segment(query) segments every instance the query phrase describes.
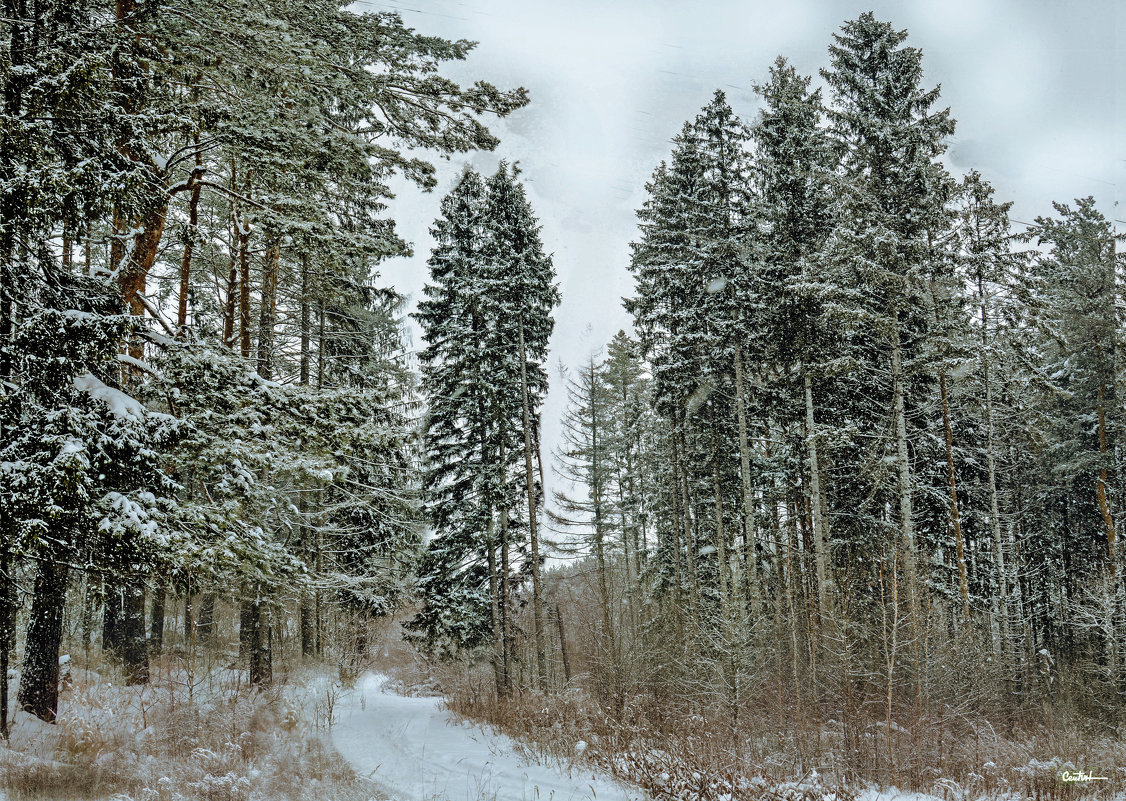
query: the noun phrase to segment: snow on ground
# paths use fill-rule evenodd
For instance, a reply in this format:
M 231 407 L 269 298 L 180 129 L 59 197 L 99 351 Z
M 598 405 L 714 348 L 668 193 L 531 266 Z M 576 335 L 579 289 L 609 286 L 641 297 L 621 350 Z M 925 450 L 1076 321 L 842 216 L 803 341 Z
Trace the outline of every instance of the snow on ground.
M 457 723 L 443 707 L 440 697 L 403 697 L 382 689 L 387 677 L 366 673 L 357 683 L 356 688 L 340 700 L 340 713 L 332 731 L 332 743 L 360 774 L 367 777 L 396 801 L 613 801 L 642 801 L 644 795 L 607 777 L 594 776 L 588 771 L 530 764 L 518 754 L 515 744 L 507 737 L 467 723 Z

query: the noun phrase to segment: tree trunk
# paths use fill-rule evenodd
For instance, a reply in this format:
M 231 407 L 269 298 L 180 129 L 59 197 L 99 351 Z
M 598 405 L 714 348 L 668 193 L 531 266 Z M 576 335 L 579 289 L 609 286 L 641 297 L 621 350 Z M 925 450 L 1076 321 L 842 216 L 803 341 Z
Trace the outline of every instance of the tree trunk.
M 1105 388 L 1101 374 L 1098 379 L 1097 398 L 1097 411 L 1100 466 L 1096 487 L 1096 492 L 1099 510 L 1105 526 L 1108 558 L 1111 575 L 1117 577 L 1117 556 L 1115 523 L 1108 491 L 1108 445 Z M 1100 363 L 1102 359 L 1101 349 L 1096 345 Z
M 177 321 L 178 329 L 182 331 L 187 325 L 188 301 L 190 285 L 191 265 L 194 247 L 197 236 L 198 208 L 202 186 L 200 180 L 203 173 L 201 152 L 195 154 L 195 167 L 188 179 L 188 187 L 190 191 L 188 224 L 185 232 L 184 251 L 181 263 Z
M 274 329 L 276 322 L 277 295 L 280 255 L 280 243 L 275 239 L 268 244 L 264 261 L 260 305 L 257 363 L 258 374 L 269 381 L 272 377 L 274 342 Z
M 571 680 L 571 670 L 560 606 L 557 602 L 555 605 L 555 618 L 560 644 L 561 655 L 564 673 L 565 683 L 569 684 Z
M 503 626 L 501 616 L 500 593 L 500 584 L 497 563 L 496 523 L 493 511 L 490 507 L 488 511 L 488 520 L 486 538 L 487 559 L 489 578 L 491 622 L 493 641 L 493 650 L 492 661 L 498 698 L 503 698 L 505 694 L 504 651 Z
M 20 708 L 47 722 L 54 722 L 57 716 L 59 683 L 59 652 L 61 640 L 68 568 L 46 552 L 37 564 L 34 591 L 25 644 L 18 698 Z M 2 680 L 7 681 L 6 673 Z
M 896 437 L 899 507 L 904 545 L 904 575 L 910 611 L 915 629 L 919 624 L 919 599 L 917 571 L 917 557 L 912 498 L 912 482 L 907 441 L 902 356 L 898 320 L 893 320 L 893 333 L 891 363 L 891 370 L 893 382 L 893 409 Z M 897 314 L 893 308 L 892 315 Z
M 600 428 L 600 423 L 596 393 L 596 378 L 593 360 L 589 366 L 589 376 L 591 419 L 591 494 L 594 518 L 594 551 L 598 574 L 600 603 L 603 623 L 604 654 L 613 670 L 616 683 L 615 632 L 611 615 L 611 603 L 604 546 L 605 539 L 603 506 Z
M 123 637 L 122 631 L 124 615 L 124 590 L 119 582 L 106 577 L 103 581 L 103 607 L 102 650 L 103 654 L 117 654 L 121 648 Z
M 9 718 L 9 687 L 8 672 L 10 655 L 14 644 L 16 605 L 15 588 L 12 575 L 13 563 L 8 545 L 14 538 L 10 523 L 4 522 L 3 542 L 0 546 L 0 738 L 7 739 L 9 734 L 8 722 Z
M 967 626 L 970 622 L 970 611 L 964 541 L 960 518 L 955 465 L 953 450 L 953 432 L 950 418 L 946 374 L 944 369 L 940 374 L 940 395 L 944 427 L 948 478 L 950 517 L 954 535 L 959 578 L 959 586 L 962 603 L 963 620 Z
M 827 505 L 821 479 L 821 471 L 818 447 L 818 439 L 812 390 L 812 380 L 807 367 L 803 362 L 802 366 L 805 408 L 805 422 L 810 462 L 810 501 L 814 546 L 815 571 L 817 584 L 816 591 L 818 618 L 824 620 L 827 614 L 827 600 L 829 589 L 829 529 L 827 515 Z
M 160 654 L 162 650 L 163 638 L 163 631 L 165 619 L 165 588 L 158 579 L 155 586 L 151 603 L 149 647 L 152 654 Z
M 233 350 L 235 345 L 236 327 L 235 323 L 238 304 L 239 227 L 238 220 L 238 207 L 232 198 L 229 203 L 230 223 L 229 263 L 224 320 L 223 344 Z M 234 193 L 237 183 L 237 171 L 236 164 L 232 161 L 231 168 L 230 190 Z
M 986 454 L 990 505 L 990 523 L 994 553 L 995 579 L 997 583 L 997 612 L 1000 636 L 1000 650 L 1003 654 L 1009 646 L 1010 637 L 1008 615 L 1008 591 L 1000 513 L 1000 509 L 995 451 L 995 430 L 992 383 L 990 376 L 989 342 L 988 324 L 989 318 L 987 297 L 985 293 L 984 278 L 979 271 L 977 279 L 982 325 L 982 376 L 985 389 Z
M 741 474 L 743 497 L 745 572 L 747 576 L 747 587 L 752 617 L 752 626 L 758 622 L 761 614 L 761 592 L 759 583 L 753 493 L 750 466 L 750 449 L 747 423 L 745 383 L 741 343 L 736 342 L 735 353 L 736 402 Z
M 121 583 L 122 597 L 121 644 L 120 648 L 124 666 L 126 685 L 146 684 L 149 680 L 149 669 L 147 643 L 145 633 L 145 590 L 143 582 L 136 578 L 130 577 Z
M 212 639 L 214 632 L 214 613 L 216 601 L 216 596 L 212 593 L 208 593 L 203 596 L 197 625 L 199 638 L 201 642 L 208 642 Z
M 239 331 L 240 355 L 245 358 L 249 358 L 251 353 L 251 333 L 249 243 L 250 233 L 250 226 L 244 214 L 243 218 L 238 227 L 239 261 Z
M 309 259 L 307 253 L 302 253 L 301 260 L 301 291 L 299 321 L 300 344 L 299 385 L 308 386 L 310 379 L 311 355 L 311 308 L 309 300 Z
M 268 622 L 264 622 L 264 605 L 256 590 L 248 590 L 247 598 L 243 600 L 240 611 L 240 644 L 245 652 L 248 668 L 249 683 L 253 686 L 268 686 L 272 680 L 272 662 L 270 650 L 268 646 Z
M 726 533 L 723 517 L 723 507 L 721 485 L 717 458 L 713 448 L 712 454 L 715 526 L 715 542 L 719 583 L 721 608 L 725 610 L 725 618 L 730 600 L 729 591 Z
M 518 322 L 519 336 L 519 353 L 521 365 L 521 384 L 526 488 L 529 518 L 529 530 L 532 566 L 532 593 L 536 665 L 537 669 L 538 685 L 542 690 L 547 688 L 546 657 L 544 639 L 544 627 L 543 604 L 540 576 L 540 558 L 537 519 L 537 510 L 532 455 L 532 438 L 529 391 L 527 377 L 527 360 L 524 333 L 524 324 L 522 314 Z
M 502 506 L 500 513 L 500 613 L 502 636 L 502 657 L 504 698 L 511 697 L 513 686 L 514 638 L 511 603 L 509 534 L 508 523 L 508 509 Z M 501 451 L 501 463 L 503 466 L 503 445 Z

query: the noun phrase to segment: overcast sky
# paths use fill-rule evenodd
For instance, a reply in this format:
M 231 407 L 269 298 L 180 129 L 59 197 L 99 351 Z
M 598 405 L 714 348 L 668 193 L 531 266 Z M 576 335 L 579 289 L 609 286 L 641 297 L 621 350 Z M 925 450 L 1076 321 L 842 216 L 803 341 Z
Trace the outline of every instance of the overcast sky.
M 553 391 L 544 410 L 545 444 L 556 443 L 562 400 L 556 366 L 560 360 L 574 366 L 629 323 L 620 299 L 632 293 L 627 244 L 636 237 L 636 211 L 645 199 L 644 186 L 658 162 L 668 157 L 671 138 L 720 88 L 739 115 L 753 122 L 760 106 L 751 86 L 764 81 L 773 58 L 783 54 L 804 74 L 828 65 L 827 46 L 841 24 L 867 10 L 909 32 L 908 44 L 923 49 L 926 87 L 942 84 L 941 104 L 949 106 L 958 126 L 946 162 L 956 177 L 975 167 L 996 187 L 999 199 L 1015 201 L 1013 217 L 1026 221 L 1051 212 L 1051 203 L 1094 194 L 1104 214 L 1123 220 L 1125 210 L 1115 205 L 1126 179 L 1126 2 L 1115 0 L 931 0 L 916 2 L 856 2 L 821 0 L 757 0 L 677 2 L 670 0 L 395 0 L 355 3 L 355 10 L 396 10 L 418 32 L 480 42 L 466 63 L 446 65 L 445 74 L 462 81 L 487 80 L 503 88 L 524 86 L 531 92 L 530 106 L 491 126 L 503 142 L 496 152 L 454 159 L 441 165 L 439 188 L 429 195 L 402 184 L 391 209 L 401 235 L 415 246 L 415 257 L 383 265 L 382 275 L 415 305 L 427 276 L 425 261 L 433 243 L 427 231 L 461 167 L 468 162 L 481 172 L 492 172 L 499 158 L 520 162 L 546 247 L 553 255 L 564 302 L 557 311 L 551 366 Z

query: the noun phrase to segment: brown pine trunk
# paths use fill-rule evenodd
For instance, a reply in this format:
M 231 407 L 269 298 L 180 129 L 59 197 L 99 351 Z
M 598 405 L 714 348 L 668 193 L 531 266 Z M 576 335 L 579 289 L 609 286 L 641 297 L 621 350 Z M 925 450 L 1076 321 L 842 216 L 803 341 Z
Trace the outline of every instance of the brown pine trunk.
M 309 260 L 307 255 L 303 254 L 301 258 L 301 293 L 299 318 L 300 342 L 299 384 L 306 387 L 310 382 L 311 353 L 311 308 L 309 300 Z
M 280 243 L 275 238 L 267 246 L 263 272 L 260 305 L 257 362 L 258 373 L 263 378 L 268 380 L 272 378 L 274 339 L 274 329 L 276 321 L 277 294 L 280 257 Z
M 249 262 L 249 250 L 250 226 L 244 213 L 238 227 L 239 263 L 239 331 L 240 355 L 244 358 L 249 358 L 251 353 L 250 269 Z
M 179 330 L 183 330 L 187 324 L 188 300 L 190 283 L 191 265 L 194 247 L 197 236 L 198 208 L 202 186 L 200 180 L 203 173 L 202 166 L 202 155 L 197 151 L 195 158 L 196 167 L 188 178 L 188 188 L 190 192 L 188 225 L 185 231 L 184 251 L 181 263 L 180 272 L 177 324 Z

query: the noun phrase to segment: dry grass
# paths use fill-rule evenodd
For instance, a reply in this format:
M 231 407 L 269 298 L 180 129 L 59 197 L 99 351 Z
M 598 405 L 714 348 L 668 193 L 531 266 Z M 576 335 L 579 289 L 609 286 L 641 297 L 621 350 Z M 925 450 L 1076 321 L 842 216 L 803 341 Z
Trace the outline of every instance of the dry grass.
M 197 681 L 190 694 L 184 677 L 167 664 L 155 671 L 154 685 L 130 689 L 105 681 L 94 672 L 76 671 L 72 685 L 62 693 L 58 725 L 49 726 L 25 715 L 18 716 L 8 748 L 0 747 L 0 791 L 14 801 L 78 801 L 111 798 L 120 801 L 363 801 L 380 797 L 368 783 L 358 777 L 324 740 L 326 679 L 311 675 L 299 686 L 278 687 L 267 692 L 247 691 L 236 674 L 219 671 Z
M 805 772 L 799 770 L 793 733 L 779 731 L 775 709 L 749 705 L 741 711 L 739 730 L 732 733 L 727 710 L 686 714 L 654 708 L 647 698 L 627 697 L 619 710 L 603 705 L 580 687 L 553 694 L 526 692 L 498 704 L 487 669 L 467 672 L 463 667 L 438 673 L 452 711 L 469 719 L 488 722 L 521 742 L 531 759 L 569 764 L 582 759 L 644 788 L 657 800 L 739 801 L 833 799 L 851 801 L 866 787 L 911 784 L 905 772 L 899 776 L 845 770 L 861 760 L 848 754 L 841 724 L 829 721 L 805 731 Z M 914 789 L 950 801 L 981 798 L 1073 801 L 1082 798 L 1120 798 L 1126 785 L 1126 745 L 1108 734 L 1082 733 L 1076 721 L 1057 719 L 1052 726 L 1041 724 L 1000 734 L 984 719 L 962 715 L 955 719 L 920 721 L 925 734 L 914 738 L 911 731 L 898 726 L 894 736 L 906 743 L 915 742 L 914 759 L 924 764 Z M 881 720 L 852 720 L 852 742 L 861 741 L 866 752 L 877 748 L 888 739 Z M 1110 777 L 1111 782 L 1061 783 L 1061 771 L 1081 769 Z

